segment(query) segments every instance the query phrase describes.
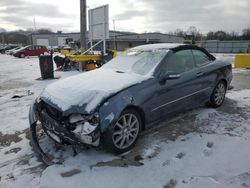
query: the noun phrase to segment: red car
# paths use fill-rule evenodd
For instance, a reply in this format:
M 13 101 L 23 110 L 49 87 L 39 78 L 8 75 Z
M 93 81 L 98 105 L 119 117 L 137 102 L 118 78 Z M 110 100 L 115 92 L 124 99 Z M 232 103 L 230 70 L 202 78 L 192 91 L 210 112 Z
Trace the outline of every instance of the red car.
M 15 57 L 24 58 L 26 56 L 38 56 L 46 52 L 48 52 L 48 50 L 46 46 L 36 45 L 28 45 L 30 46 L 26 46 L 20 49 L 13 54 Z

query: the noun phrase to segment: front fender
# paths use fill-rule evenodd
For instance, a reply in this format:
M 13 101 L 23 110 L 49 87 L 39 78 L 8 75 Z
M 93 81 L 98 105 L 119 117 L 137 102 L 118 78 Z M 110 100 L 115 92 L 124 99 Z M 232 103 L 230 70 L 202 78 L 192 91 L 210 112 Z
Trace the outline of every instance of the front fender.
M 132 95 L 128 90 L 125 90 L 121 92 L 110 98 L 101 106 L 99 110 L 100 118 L 100 128 L 102 133 L 107 129 L 109 125 L 118 120 L 119 117 L 122 112 L 126 107 L 135 104 L 134 99 Z

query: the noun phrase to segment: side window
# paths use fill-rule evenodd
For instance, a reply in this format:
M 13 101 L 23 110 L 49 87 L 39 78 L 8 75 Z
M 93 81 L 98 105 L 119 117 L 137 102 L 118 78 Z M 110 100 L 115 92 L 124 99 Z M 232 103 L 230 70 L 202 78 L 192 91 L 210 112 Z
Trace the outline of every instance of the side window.
M 203 52 L 199 50 L 192 50 L 193 52 L 194 58 L 197 66 L 200 67 L 209 63 L 210 63 L 209 57 Z
M 34 49 L 34 46 L 31 46 L 27 49 L 32 50 Z
M 182 50 L 175 53 L 169 58 L 166 61 L 165 72 L 169 71 L 173 71 L 179 73 L 181 73 L 194 69 L 195 67 L 193 55 L 191 50 Z

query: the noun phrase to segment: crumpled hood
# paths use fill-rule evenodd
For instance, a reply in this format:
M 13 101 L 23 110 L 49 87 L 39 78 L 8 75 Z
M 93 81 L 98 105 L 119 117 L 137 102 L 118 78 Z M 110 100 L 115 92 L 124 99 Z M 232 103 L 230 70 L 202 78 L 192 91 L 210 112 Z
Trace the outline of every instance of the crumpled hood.
M 116 72 L 115 70 L 109 69 L 100 68 L 89 72 L 84 73 L 61 80 L 49 85 L 41 94 L 41 99 L 51 104 L 62 111 L 67 111 L 74 106 L 75 108 L 84 107 L 84 112 L 89 113 L 95 109 L 103 100 L 111 95 L 116 93 L 123 89 L 133 85 L 141 82 L 148 78 L 135 74 L 131 73 L 126 73 Z

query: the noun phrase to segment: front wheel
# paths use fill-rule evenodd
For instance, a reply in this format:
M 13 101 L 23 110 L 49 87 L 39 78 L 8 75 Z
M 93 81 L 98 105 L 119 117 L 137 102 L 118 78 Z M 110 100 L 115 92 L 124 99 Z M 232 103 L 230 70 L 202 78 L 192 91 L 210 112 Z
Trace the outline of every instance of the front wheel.
M 223 103 L 225 98 L 226 90 L 226 85 L 224 81 L 220 81 L 216 86 L 214 89 L 214 90 L 210 98 L 210 105 L 215 108 L 220 107 Z
M 25 54 L 23 53 L 21 53 L 19 57 L 21 58 L 25 58 Z
M 120 116 L 117 122 L 110 126 L 107 131 L 106 131 L 102 137 L 102 141 L 106 149 L 113 152 L 117 154 L 120 154 L 128 151 L 133 148 L 139 136 L 139 134 L 141 130 L 142 125 L 142 121 L 140 116 L 138 112 L 133 109 L 126 109 Z

